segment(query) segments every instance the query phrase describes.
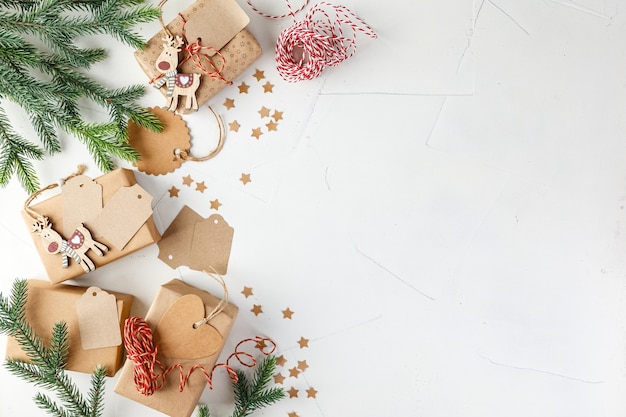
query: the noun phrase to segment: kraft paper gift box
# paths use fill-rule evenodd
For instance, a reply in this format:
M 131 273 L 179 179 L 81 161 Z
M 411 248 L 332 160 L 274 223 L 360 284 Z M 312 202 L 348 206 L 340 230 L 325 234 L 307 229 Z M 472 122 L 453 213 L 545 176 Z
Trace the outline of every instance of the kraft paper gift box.
M 124 364 L 114 391 L 123 396 L 138 402 L 172 417 L 190 417 L 200 398 L 203 391 L 207 386 L 207 379 L 199 369 L 192 373 L 182 391 L 179 390 L 179 373 L 178 368 L 167 375 L 164 386 L 157 390 L 152 395 L 146 396 L 139 392 L 134 382 L 133 375 L 134 363 L 128 358 Z M 159 291 L 147 313 L 145 320 L 155 334 L 155 344 L 159 352 L 163 351 L 163 346 L 159 346 L 159 340 L 156 336 L 157 327 L 164 315 L 170 307 L 184 296 L 191 294 L 199 296 L 204 304 L 205 315 L 209 313 L 222 301 L 206 291 L 196 288 L 179 280 L 174 279 L 160 287 Z M 238 309 L 235 305 L 227 303 L 223 310 L 206 324 L 211 326 L 221 334 L 221 344 L 214 354 L 196 359 L 184 359 L 166 358 L 159 354 L 159 359 L 165 368 L 175 364 L 181 364 L 185 373 L 194 365 L 200 365 L 209 372 L 213 369 L 222 351 L 224 342 L 228 337 L 238 313 Z M 217 384 L 219 379 L 224 378 L 225 383 L 231 383 L 222 368 L 218 367 L 213 375 L 213 383 Z
M 48 347 L 54 324 L 62 321 L 66 322 L 68 331 L 69 350 L 67 359 L 66 370 L 92 374 L 98 365 L 105 366 L 107 376 L 113 376 L 121 368 L 123 361 L 123 344 L 92 349 L 83 349 L 82 345 L 76 306 L 76 301 L 82 297 L 88 288 L 63 284 L 54 285 L 46 281 L 34 280 L 28 280 L 28 292 L 25 313 L 25 318 L 35 332 Z M 124 321 L 129 316 L 134 297 L 128 294 L 106 291 L 115 296 L 117 306 L 119 331 L 121 336 Z M 7 338 L 6 357 L 24 361 L 29 361 L 28 357 L 14 338 Z
M 90 227 L 90 214 L 85 214 L 85 219 L 80 219 L 91 232 L 93 238 L 107 246 L 108 250 L 103 256 L 97 256 L 93 251 L 89 251 L 85 254 L 92 260 L 97 268 L 121 258 L 160 240 L 160 234 L 155 225 L 150 211 L 148 218 L 136 230 L 128 242 L 123 245 L 115 244 L 103 237 Z M 79 276 L 85 273 L 83 267 L 71 258 L 68 267 L 63 267 L 60 255 L 52 255 L 47 252 L 37 233 L 31 233 L 33 240 L 49 279 L 53 283 L 59 283 Z M 133 170 L 119 168 L 92 180 L 101 186 L 102 192 L 100 207 L 104 207 L 116 197 L 118 192 L 123 188 L 127 190 L 134 186 L 139 188 Z M 40 202 L 31 205 L 30 209 L 41 215 L 48 217 L 54 230 L 61 234 L 66 241 L 70 236 L 63 232 L 64 226 L 64 212 L 61 192 Z M 22 216 L 27 228 L 31 231 L 35 221 L 26 211 L 22 210 Z M 75 206 L 77 210 L 94 201 L 77 201 Z M 129 207 L 128 212 L 121 216 L 125 218 L 133 216 L 133 209 Z M 144 205 L 151 201 L 151 197 L 142 201 Z M 148 196 L 142 188 L 142 192 Z
M 201 46 L 218 50 L 223 57 L 206 49 L 199 53 L 209 55 L 216 68 L 225 67 L 220 74 L 226 81 L 232 81 L 261 56 L 262 50 L 257 40 L 246 27 L 249 22 L 249 18 L 235 0 L 197 0 L 166 26 L 173 36 L 182 35 L 190 42 L 194 42 L 199 38 Z M 143 50 L 135 51 L 135 57 L 139 64 L 150 80 L 154 81 L 161 74 L 155 67 L 156 61 L 163 48 L 163 42 L 166 32 L 162 29 L 147 42 Z M 228 84 L 222 80 L 202 74 L 199 88 L 196 92 L 197 104 L 201 105 L 206 102 Z M 187 56 L 186 52 L 180 52 L 178 73 L 202 73 L 191 58 L 182 63 Z M 165 97 L 168 88 L 164 86 L 159 89 Z M 184 100 L 180 100 L 178 107 L 179 111 L 184 105 Z M 204 55 L 201 60 L 206 62 Z M 207 64 L 203 65 L 209 69 Z

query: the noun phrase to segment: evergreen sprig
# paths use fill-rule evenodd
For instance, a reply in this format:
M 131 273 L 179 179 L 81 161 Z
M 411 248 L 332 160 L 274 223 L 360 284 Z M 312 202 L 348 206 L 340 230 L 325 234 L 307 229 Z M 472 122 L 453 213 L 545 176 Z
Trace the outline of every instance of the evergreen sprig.
M 246 373 L 240 370 L 236 371 L 237 377 L 237 381 L 233 383 L 235 403 L 235 408 L 230 417 L 245 417 L 250 415 L 257 410 L 272 405 L 286 396 L 282 387 L 269 387 L 271 379 L 276 369 L 276 356 L 270 355 L 263 360 L 257 367 L 251 381 Z M 199 406 L 198 413 L 198 417 L 210 417 L 209 407 L 203 404 Z
M 50 344 L 46 346 L 27 321 L 25 317 L 25 310 L 27 298 L 27 280 L 16 280 L 13 285 L 10 297 L 6 298 L 0 292 L 0 332 L 14 338 L 27 355 L 31 362 L 27 362 L 8 358 L 5 365 L 10 372 L 26 381 L 44 389 L 52 391 L 60 401 L 60 405 L 46 394 L 37 393 L 34 398 L 35 404 L 49 414 L 58 417 L 99 417 L 103 415 L 105 381 L 106 371 L 104 367 L 98 366 L 91 377 L 91 386 L 86 399 L 64 370 L 69 349 L 68 330 L 65 323 L 61 322 L 54 325 Z
M 157 19 L 160 12 L 157 7 L 145 4 L 140 0 L 0 0 L 0 187 L 6 186 L 12 177 L 16 176 L 23 187 L 31 193 L 40 188 L 33 162 L 62 151 L 58 131 L 63 131 L 84 143 L 100 169 L 107 172 L 115 167 L 114 158 L 135 162 L 140 155 L 128 145 L 127 130 L 128 119 L 149 130 L 159 131 L 163 128 L 156 116 L 136 104 L 136 100 L 144 94 L 144 86 L 136 85 L 120 88 L 106 88 L 87 75 L 87 70 L 107 57 L 106 50 L 102 48 L 80 48 L 75 41 L 82 36 L 107 35 L 132 48 L 143 48 L 146 42 L 132 29 L 136 25 Z M 5 110 L 8 100 L 20 106 L 28 116 L 41 144 L 35 144 L 13 128 Z M 87 99 L 107 111 L 110 120 L 98 123 L 85 121 L 78 104 L 79 99 Z

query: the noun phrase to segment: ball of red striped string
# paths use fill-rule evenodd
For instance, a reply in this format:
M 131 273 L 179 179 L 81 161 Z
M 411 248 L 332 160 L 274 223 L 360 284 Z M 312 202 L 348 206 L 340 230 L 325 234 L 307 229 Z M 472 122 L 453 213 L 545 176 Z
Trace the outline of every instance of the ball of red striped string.
M 372 38 L 377 38 L 376 34 L 369 26 L 346 7 L 325 2 L 318 3 L 309 9 L 303 21 L 295 21 L 295 16 L 286 0 L 290 10 L 289 15 L 294 18 L 294 24 L 282 31 L 278 37 L 275 49 L 277 66 L 277 70 L 283 79 L 289 82 L 295 82 L 303 80 L 310 80 L 318 77 L 326 67 L 338 65 L 356 53 L 356 36 L 359 31 Z M 267 17 L 279 18 L 284 16 L 270 16 L 262 14 Z
M 124 330 L 124 346 L 126 350 L 127 356 L 134 364 L 133 371 L 133 377 L 135 385 L 138 391 L 145 396 L 150 396 L 163 386 L 166 374 L 163 366 L 157 358 L 157 348 L 153 341 L 153 336 L 152 331 L 147 323 L 142 319 L 138 317 L 130 317 L 125 321 Z

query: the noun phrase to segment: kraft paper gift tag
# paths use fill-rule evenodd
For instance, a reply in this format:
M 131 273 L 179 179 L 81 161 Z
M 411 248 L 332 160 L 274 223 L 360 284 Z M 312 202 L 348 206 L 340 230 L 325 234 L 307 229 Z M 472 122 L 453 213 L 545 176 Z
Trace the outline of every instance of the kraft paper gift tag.
M 145 319 L 155 335 L 155 341 L 165 343 L 167 355 L 183 357 L 172 358 L 161 355 L 160 359 L 164 367 L 179 363 L 186 373 L 193 366 L 199 365 L 210 372 L 218 360 L 225 340 L 228 338 L 239 309 L 233 304 L 226 303 L 222 311 L 214 317 L 205 325 L 212 336 L 219 334 L 222 340 L 201 338 L 208 345 L 197 348 L 206 356 L 199 357 L 198 350 L 173 342 L 178 336 L 184 340 L 189 337 L 183 328 L 183 334 L 163 332 L 165 328 L 172 326 L 177 330 L 182 322 L 186 327 L 190 322 L 188 314 L 206 314 L 222 303 L 220 299 L 205 291 L 175 279 L 162 285 L 146 315 Z M 183 390 L 179 391 L 179 371 L 171 372 L 166 377 L 165 384 L 151 395 L 146 396 L 140 393 L 134 383 L 134 363 L 128 358 L 123 367 L 114 390 L 118 394 L 138 402 L 172 417 L 190 417 L 207 385 L 206 377 L 200 372 L 192 373 Z M 222 383 L 231 384 L 230 378 L 217 372 L 212 375 L 214 384 L 220 383 L 220 377 L 224 378 Z M 218 345 L 213 344 L 216 340 L 220 341 Z M 198 298 L 203 305 L 198 306 Z
M 215 272 L 219 274 L 226 274 L 232 245 L 234 230 L 220 215 L 216 214 L 204 218 L 187 206 L 184 206 L 165 232 L 159 244 L 159 258 L 173 268 L 185 265 L 194 270 Z
M 81 297 L 76 302 L 76 309 L 79 327 L 81 344 L 83 349 L 94 349 L 121 345 L 122 341 L 118 317 L 119 317 L 115 295 L 109 293 L 96 287 L 89 287 Z
M 123 364 L 123 347 L 121 343 L 114 345 L 89 349 L 85 349 L 82 345 L 76 303 L 85 295 L 87 288 L 62 284 L 53 285 L 49 282 L 37 280 L 28 280 L 28 296 L 26 305 L 25 316 L 33 329 L 45 342 L 49 343 L 54 324 L 61 321 L 65 321 L 68 329 L 69 349 L 66 370 L 91 374 L 98 365 L 104 365 L 108 376 L 114 376 Z M 132 295 L 109 291 L 108 294 L 114 296 L 117 314 L 115 323 L 119 335 L 124 322 L 129 316 L 134 297 Z M 28 357 L 14 338 L 7 339 L 6 357 L 28 361 Z

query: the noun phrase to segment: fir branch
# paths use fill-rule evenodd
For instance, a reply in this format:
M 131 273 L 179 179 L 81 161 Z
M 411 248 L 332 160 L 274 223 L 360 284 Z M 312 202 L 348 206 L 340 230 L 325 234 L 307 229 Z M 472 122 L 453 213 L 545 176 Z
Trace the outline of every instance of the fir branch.
M 36 146 L 11 129 L 11 125 L 4 113 L 4 106 L 0 106 L 0 175 L 0 187 L 5 186 L 14 175 L 28 192 L 34 192 L 39 186 L 32 160 L 42 159 L 48 154 L 53 154 L 62 151 L 58 136 L 61 130 L 76 137 L 86 145 L 100 169 L 107 171 L 115 168 L 115 158 L 133 162 L 138 158 L 137 152 L 128 145 L 127 131 L 128 119 L 142 127 L 156 131 L 162 130 L 162 124 L 154 115 L 135 103 L 145 92 L 144 87 L 137 85 L 113 89 L 102 86 L 85 72 L 94 64 L 106 58 L 106 50 L 102 48 L 82 48 L 76 45 L 76 38 L 94 35 L 107 35 L 132 48 L 143 48 L 145 41 L 133 30 L 137 24 L 149 22 L 158 18 L 160 11 L 158 7 L 146 4 L 143 0 L 0 0 L 0 102 L 9 100 L 21 106 L 27 115 L 43 147 Z M 110 119 L 102 123 L 91 123 L 83 117 L 77 103 L 82 97 L 107 110 Z M 44 44 L 44 48 L 33 44 L 34 37 Z
M 34 397 L 35 403 L 50 414 L 59 417 L 101 417 L 103 410 L 103 405 L 105 369 L 101 366 L 95 370 L 91 382 L 92 386 L 86 401 L 77 386 L 64 370 L 69 345 L 67 330 L 67 326 L 63 323 L 56 324 L 53 329 L 50 347 L 46 347 L 40 337 L 35 333 L 25 317 L 25 312 L 28 288 L 26 280 L 16 280 L 13 285 L 11 296 L 6 299 L 0 292 L 0 331 L 14 338 L 31 361 L 27 362 L 8 358 L 4 366 L 12 373 L 30 383 L 54 392 L 63 405 L 58 404 L 45 394 L 39 393 Z
M 256 369 L 252 381 L 250 381 L 247 374 L 243 371 L 237 370 L 237 381 L 233 383 L 235 402 L 235 408 L 230 417 L 245 417 L 250 415 L 255 411 L 273 404 L 285 397 L 285 393 L 282 387 L 268 387 L 272 377 L 276 369 L 276 356 L 270 355 L 261 362 Z M 209 408 L 205 405 L 201 405 L 198 410 L 198 417 L 210 417 Z

